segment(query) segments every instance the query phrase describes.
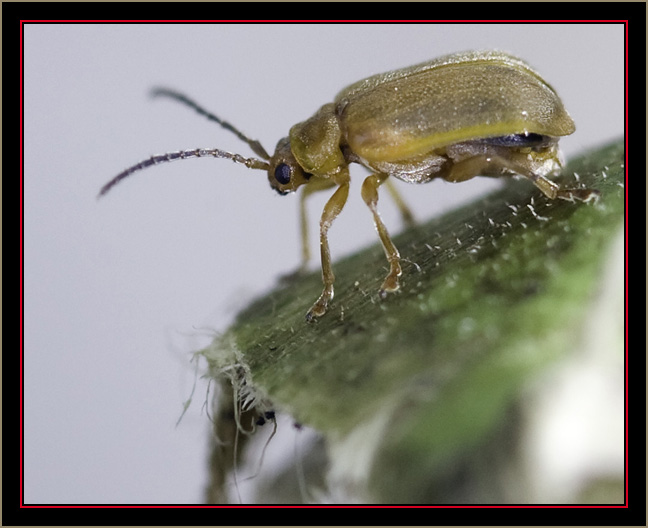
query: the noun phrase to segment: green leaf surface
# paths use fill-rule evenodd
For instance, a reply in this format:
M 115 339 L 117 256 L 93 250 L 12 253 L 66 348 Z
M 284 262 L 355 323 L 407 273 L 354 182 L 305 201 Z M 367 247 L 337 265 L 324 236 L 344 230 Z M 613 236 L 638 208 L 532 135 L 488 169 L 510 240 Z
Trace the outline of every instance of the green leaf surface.
M 344 465 L 354 486 L 361 487 L 363 496 L 377 502 L 436 502 L 450 500 L 440 487 L 455 475 L 458 467 L 486 445 L 500 444 L 511 421 L 511 410 L 528 383 L 544 369 L 577 349 L 601 284 L 603 269 L 612 242 L 622 232 L 624 217 L 624 149 L 621 140 L 572 160 L 558 183 L 593 188 L 602 192 L 597 204 L 546 199 L 529 181 L 508 180 L 501 190 L 443 216 L 406 231 L 393 239 L 405 261 L 400 291 L 381 300 L 377 293 L 387 269 L 382 249 L 378 244 L 334 264 L 337 292 L 328 313 L 314 324 L 305 322 L 305 313 L 322 289 L 319 272 L 299 278 L 263 297 L 241 312 L 232 327 L 204 352 L 215 377 L 236 365 L 255 401 L 266 400 L 277 409 L 320 431 L 329 442 L 334 472 Z

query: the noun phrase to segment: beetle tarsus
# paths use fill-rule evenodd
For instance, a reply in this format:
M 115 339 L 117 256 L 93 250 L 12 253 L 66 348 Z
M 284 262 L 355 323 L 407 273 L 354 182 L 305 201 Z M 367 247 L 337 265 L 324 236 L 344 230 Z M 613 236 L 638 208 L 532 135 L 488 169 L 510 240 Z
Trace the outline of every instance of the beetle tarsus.
M 333 297 L 333 288 L 323 290 L 321 295 L 315 303 L 307 313 L 306 316 L 306 320 L 309 322 L 315 322 L 318 318 L 322 316 L 326 313 L 328 308 L 328 304 Z
M 379 291 L 379 295 L 381 299 L 385 299 L 388 293 L 392 293 L 398 291 L 400 288 L 399 278 L 402 274 L 402 270 L 400 264 L 398 260 L 391 261 L 391 268 L 390 272 L 385 279 Z
M 562 189 L 557 192 L 556 197 L 573 202 L 577 200 L 587 203 L 591 202 L 596 203 L 601 195 L 600 191 L 593 189 Z

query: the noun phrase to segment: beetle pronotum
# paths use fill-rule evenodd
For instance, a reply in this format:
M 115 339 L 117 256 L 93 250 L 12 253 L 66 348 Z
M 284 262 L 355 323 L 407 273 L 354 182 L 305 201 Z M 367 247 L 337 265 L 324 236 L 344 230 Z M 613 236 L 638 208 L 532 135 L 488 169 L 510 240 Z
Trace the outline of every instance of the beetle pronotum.
M 342 90 L 332 103 L 325 104 L 310 118 L 293 126 L 288 136 L 279 141 L 272 157 L 260 144 L 180 93 L 164 88 L 156 88 L 152 95 L 169 97 L 186 105 L 235 134 L 262 159 L 245 157 L 213 148 L 178 151 L 152 157 L 129 168 L 116 176 L 101 189 L 100 196 L 104 195 L 118 182 L 137 171 L 164 162 L 195 157 L 226 158 L 251 168 L 267 171 L 271 187 L 283 195 L 304 187 L 301 196 L 303 259 L 308 259 L 304 201 L 310 193 L 336 187 L 325 206 L 320 221 L 320 242 L 323 291 L 306 316 L 309 321 L 324 315 L 334 294 L 334 281 L 327 231 L 346 203 L 350 183 L 349 165 L 355 161 L 373 172 L 362 183 L 361 195 L 370 210 L 390 267 L 379 291 L 381 297 L 398 290 L 401 273 L 400 256 L 377 210 L 378 189 L 391 176 L 410 183 L 424 183 L 438 177 L 451 182 L 465 181 L 479 175 L 488 176 L 520 175 L 527 178 L 549 198 L 589 201 L 598 197 L 598 190 L 562 188 L 547 177 L 558 173 L 564 166 L 557 139 L 575 132 L 575 126 L 554 89 L 521 59 L 499 51 L 470 51 L 446 56 L 406 68 L 369 77 Z

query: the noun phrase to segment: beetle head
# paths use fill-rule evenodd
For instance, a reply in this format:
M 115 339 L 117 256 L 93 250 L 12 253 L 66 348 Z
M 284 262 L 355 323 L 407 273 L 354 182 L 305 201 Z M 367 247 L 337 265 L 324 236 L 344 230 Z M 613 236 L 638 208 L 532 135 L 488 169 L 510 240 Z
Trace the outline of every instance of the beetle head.
M 277 145 L 274 154 L 269 161 L 268 177 L 271 187 L 280 194 L 283 195 L 296 191 L 299 186 L 306 184 L 311 176 L 311 174 L 304 171 L 297 161 L 291 150 L 289 137 L 285 137 L 280 140 Z

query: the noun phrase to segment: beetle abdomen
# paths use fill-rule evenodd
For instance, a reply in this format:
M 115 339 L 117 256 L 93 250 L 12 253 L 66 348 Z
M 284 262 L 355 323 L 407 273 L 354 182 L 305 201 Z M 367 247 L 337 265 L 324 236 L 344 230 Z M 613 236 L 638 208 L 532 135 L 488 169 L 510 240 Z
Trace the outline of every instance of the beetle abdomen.
M 416 66 L 372 77 L 343 90 L 336 99 L 337 111 L 346 141 L 353 152 L 369 161 L 389 161 L 404 160 L 455 143 L 475 139 L 531 133 L 554 137 L 571 134 L 575 129 L 573 122 L 553 88 L 520 59 L 500 52 L 473 52 L 450 56 Z

